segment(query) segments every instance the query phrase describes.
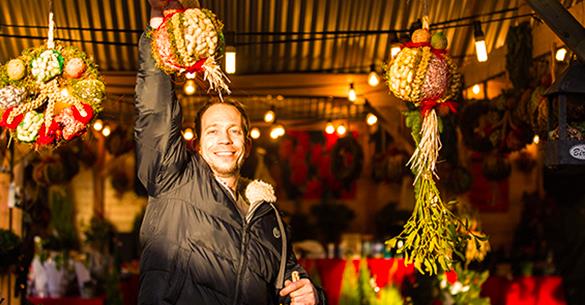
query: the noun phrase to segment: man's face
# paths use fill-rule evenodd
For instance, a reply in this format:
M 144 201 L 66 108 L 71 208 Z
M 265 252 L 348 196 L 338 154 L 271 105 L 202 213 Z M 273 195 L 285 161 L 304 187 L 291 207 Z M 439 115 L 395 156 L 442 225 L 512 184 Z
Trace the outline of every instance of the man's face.
M 249 148 L 249 144 L 244 133 L 241 113 L 234 107 L 227 104 L 214 104 L 205 111 L 201 118 L 201 137 L 199 140 L 199 152 L 203 159 L 209 164 L 215 175 L 222 177 L 231 177 L 239 174 L 239 171 L 248 153 Z

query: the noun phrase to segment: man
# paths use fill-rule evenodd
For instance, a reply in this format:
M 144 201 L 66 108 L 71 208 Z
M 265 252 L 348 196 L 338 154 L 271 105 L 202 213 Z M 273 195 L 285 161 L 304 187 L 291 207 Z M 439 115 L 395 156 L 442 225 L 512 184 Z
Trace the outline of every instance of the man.
M 181 137 L 181 110 L 170 78 L 157 68 L 151 53 L 151 40 L 144 34 L 140 41 L 140 65 L 137 77 L 136 94 L 137 118 L 135 128 L 137 151 L 138 177 L 147 188 L 149 200 L 140 234 L 142 247 L 139 304 L 246 304 L 251 305 L 278 304 L 279 297 L 290 297 L 292 304 L 317 304 L 325 301 L 322 293 L 318 293 L 305 272 L 295 259 L 280 216 L 273 204 L 275 199 L 272 187 L 260 181 L 247 182 L 239 176 L 239 171 L 250 150 L 249 120 L 241 105 L 235 102 L 210 102 L 203 106 L 196 116 L 196 154 L 189 152 Z M 151 27 L 156 28 L 161 22 L 161 10 L 164 6 L 157 0 L 151 0 Z M 300 272 L 301 279 L 294 282 L 290 281 L 293 271 Z

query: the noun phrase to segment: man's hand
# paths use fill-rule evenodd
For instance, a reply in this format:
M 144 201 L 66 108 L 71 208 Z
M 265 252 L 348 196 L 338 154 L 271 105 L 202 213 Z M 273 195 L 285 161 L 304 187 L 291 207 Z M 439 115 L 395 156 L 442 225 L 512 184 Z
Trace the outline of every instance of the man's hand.
M 312 284 L 309 279 L 304 278 L 294 282 L 287 280 L 285 282 L 285 287 L 279 292 L 282 297 L 289 295 L 291 299 L 291 305 L 314 305 L 318 304 L 318 299 L 316 290 Z
M 179 1 L 161 0 L 148 0 L 150 4 L 151 8 L 151 13 L 150 26 L 155 29 L 161 24 L 163 20 L 163 16 L 169 13 L 182 8 L 182 7 Z

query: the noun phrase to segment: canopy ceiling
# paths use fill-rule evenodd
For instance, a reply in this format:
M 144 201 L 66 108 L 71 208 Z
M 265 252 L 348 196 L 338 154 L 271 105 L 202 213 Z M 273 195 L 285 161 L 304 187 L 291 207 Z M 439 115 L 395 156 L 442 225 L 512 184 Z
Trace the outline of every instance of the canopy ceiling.
M 264 101 L 250 104 L 262 111 L 274 103 L 267 95 L 284 95 L 289 103 L 279 102 L 283 109 L 296 119 L 300 110 L 315 120 L 325 120 L 332 113 L 310 111 L 311 103 L 302 103 L 304 108 L 292 113 L 287 105 L 300 102 L 299 97 L 319 98 L 324 105 L 329 103 L 322 98 L 334 97 L 336 101 L 346 96 L 349 82 L 355 83 L 359 98 L 366 99 L 376 108 L 388 104 L 389 96 L 383 85 L 373 89 L 367 86 L 365 74 L 374 63 L 380 72 L 383 64 L 388 62 L 391 42 L 402 34 L 427 10 L 433 31 L 444 30 L 449 40 L 449 53 L 461 65 L 476 61 L 473 43 L 472 20 L 481 21 L 489 52 L 503 45 L 509 28 L 532 12 L 523 0 L 394 0 L 226 0 L 220 1 L 200 0 L 201 6 L 213 10 L 225 24 L 224 33 L 235 32 L 234 43 L 237 49 L 237 74 L 231 76 L 233 95 L 256 100 L 253 96 L 265 96 Z M 137 42 L 147 22 L 148 0 L 53 0 L 53 9 L 57 27 L 56 38 L 66 44 L 76 45 L 93 57 L 106 78 L 110 100 L 131 99 L 134 91 L 134 79 L 137 63 Z M 47 36 L 49 0 L 2 1 L 0 13 L 0 63 L 17 56 L 23 49 L 44 44 Z M 566 6 L 576 1 L 563 1 Z

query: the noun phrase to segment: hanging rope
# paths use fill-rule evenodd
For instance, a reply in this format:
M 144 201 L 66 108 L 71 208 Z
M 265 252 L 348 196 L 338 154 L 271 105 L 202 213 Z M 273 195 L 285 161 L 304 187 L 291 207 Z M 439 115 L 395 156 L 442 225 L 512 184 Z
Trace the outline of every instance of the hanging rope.
M 48 49 L 54 49 L 55 45 L 54 40 L 54 28 L 55 24 L 54 21 L 53 4 L 52 0 L 49 0 L 49 21 L 48 38 L 47 45 Z

